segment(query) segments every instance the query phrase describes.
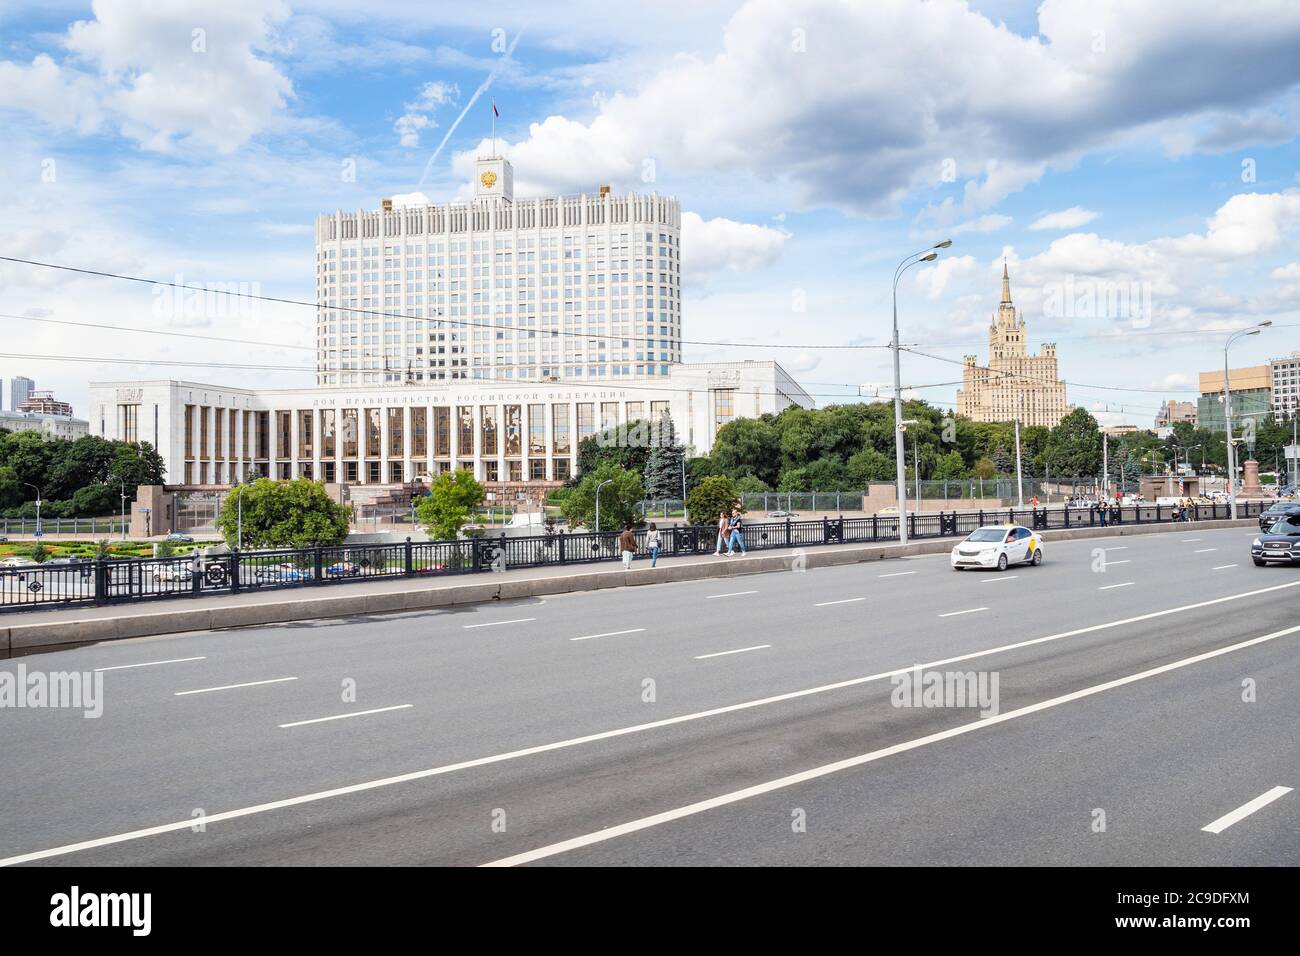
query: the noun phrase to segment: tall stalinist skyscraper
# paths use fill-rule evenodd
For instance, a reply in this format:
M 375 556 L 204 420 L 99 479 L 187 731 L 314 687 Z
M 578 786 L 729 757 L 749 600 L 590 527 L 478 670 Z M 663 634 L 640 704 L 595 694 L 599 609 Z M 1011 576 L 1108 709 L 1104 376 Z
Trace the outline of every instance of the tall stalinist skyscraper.
M 989 359 L 987 367 L 978 366 L 976 355 L 966 355 L 962 388 L 957 393 L 957 413 L 975 421 L 989 422 L 1018 420 L 1025 425 L 1055 426 L 1070 410 L 1066 397 L 1066 384 L 1058 380 L 1056 348 L 1054 344 L 1043 344 L 1040 355 L 1029 355 L 1027 350 L 1023 315 L 1016 310 L 1011 299 L 1009 275 L 1004 261 L 1001 302 L 989 328 Z

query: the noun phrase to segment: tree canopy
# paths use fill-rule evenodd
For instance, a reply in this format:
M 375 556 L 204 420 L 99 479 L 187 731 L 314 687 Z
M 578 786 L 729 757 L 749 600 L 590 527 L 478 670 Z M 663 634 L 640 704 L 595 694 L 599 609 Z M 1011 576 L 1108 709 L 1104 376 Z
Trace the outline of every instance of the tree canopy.
M 482 484 L 475 479 L 472 472 L 465 468 L 454 472 L 443 472 L 433 481 L 428 495 L 422 497 L 416 506 L 416 518 L 427 530 L 434 539 L 444 540 L 455 539 L 465 525 L 475 518 L 478 508 L 485 499 L 485 490 Z
M 235 486 L 227 497 L 216 522 L 217 527 L 230 547 L 253 548 L 302 548 L 340 544 L 349 532 L 351 512 L 349 507 L 330 498 L 323 484 L 304 478 L 282 481 L 261 478 L 252 483 Z M 242 523 L 242 539 L 237 543 L 237 529 Z M 242 522 L 239 515 L 242 500 Z

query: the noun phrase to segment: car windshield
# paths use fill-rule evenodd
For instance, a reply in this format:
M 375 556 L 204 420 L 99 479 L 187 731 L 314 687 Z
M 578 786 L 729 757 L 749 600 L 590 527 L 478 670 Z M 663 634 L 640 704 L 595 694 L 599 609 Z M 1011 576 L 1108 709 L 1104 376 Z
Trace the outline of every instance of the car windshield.
M 1291 515 L 1274 523 L 1269 530 L 1268 534 L 1285 535 L 1300 535 L 1300 515 Z
M 1001 542 L 1004 538 L 1007 532 L 1003 529 L 991 528 L 983 528 L 977 530 L 970 534 L 966 540 L 973 542 Z

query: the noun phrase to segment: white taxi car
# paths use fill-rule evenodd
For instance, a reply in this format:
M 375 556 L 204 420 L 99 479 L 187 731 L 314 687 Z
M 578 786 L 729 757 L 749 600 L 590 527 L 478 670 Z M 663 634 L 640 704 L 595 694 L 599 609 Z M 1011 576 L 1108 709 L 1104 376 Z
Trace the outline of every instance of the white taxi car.
M 1040 565 L 1043 559 L 1043 545 L 1041 533 L 1019 525 L 1009 524 L 978 528 L 951 550 L 951 565 L 954 570 L 963 570 L 967 568 L 995 568 L 1001 572 L 1012 564 L 1022 564 Z

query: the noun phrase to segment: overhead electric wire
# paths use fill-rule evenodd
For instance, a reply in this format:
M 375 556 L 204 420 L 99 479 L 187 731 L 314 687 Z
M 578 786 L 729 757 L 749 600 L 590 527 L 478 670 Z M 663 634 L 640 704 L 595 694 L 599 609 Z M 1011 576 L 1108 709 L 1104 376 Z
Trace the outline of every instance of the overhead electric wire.
M 329 305 L 284 297 L 269 296 L 236 290 L 203 288 L 167 281 L 8 256 L 0 256 L 0 261 L 10 262 L 91 276 L 233 297 L 383 318 L 410 320 L 470 328 L 478 328 L 517 332 L 522 331 L 537 331 L 539 339 L 564 337 L 602 341 L 645 339 L 645 333 L 610 334 L 544 329 L 534 330 L 530 327 L 473 321 L 468 319 L 436 318 L 353 307 Z M 786 344 L 725 342 L 713 342 L 681 339 L 679 344 L 706 347 L 731 348 L 764 348 L 809 350 L 850 349 L 854 350 L 887 349 L 888 345 Z

